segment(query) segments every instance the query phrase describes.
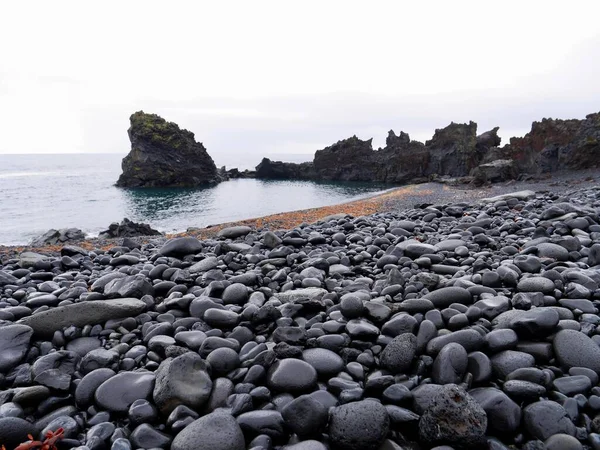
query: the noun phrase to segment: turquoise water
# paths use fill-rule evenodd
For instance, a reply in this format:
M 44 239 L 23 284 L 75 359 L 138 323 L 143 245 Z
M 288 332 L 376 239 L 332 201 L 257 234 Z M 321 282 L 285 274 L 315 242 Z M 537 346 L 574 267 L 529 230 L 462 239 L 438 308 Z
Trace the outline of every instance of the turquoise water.
M 161 231 L 170 232 L 183 231 L 189 227 L 199 227 L 248 218 L 258 217 L 275 213 L 331 205 L 366 196 L 386 188 L 386 186 L 361 183 L 319 183 L 299 181 L 272 181 L 248 179 L 231 180 L 210 188 L 194 189 L 165 189 L 131 190 L 117 188 L 113 186 L 121 171 L 120 166 L 123 155 L 107 154 L 86 154 L 64 155 L 0 155 L 0 244 L 9 245 L 26 244 L 34 237 L 52 228 L 77 227 L 92 236 L 107 228 L 111 222 L 120 221 L 125 217 L 137 222 L 148 223 Z M 237 157 L 233 155 L 222 156 L 215 160 L 218 166 L 249 168 L 261 158 Z M 297 162 L 311 160 L 311 155 L 267 155 L 271 158 Z

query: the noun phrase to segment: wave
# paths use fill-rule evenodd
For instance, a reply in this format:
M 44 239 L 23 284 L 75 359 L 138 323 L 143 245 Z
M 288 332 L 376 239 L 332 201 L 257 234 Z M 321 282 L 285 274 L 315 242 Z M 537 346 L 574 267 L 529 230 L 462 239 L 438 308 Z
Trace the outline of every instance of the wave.
M 51 171 L 40 171 L 36 172 L 30 171 L 16 171 L 14 172 L 0 173 L 0 179 L 7 178 L 32 177 L 30 176 L 55 176 L 60 174 L 59 172 Z

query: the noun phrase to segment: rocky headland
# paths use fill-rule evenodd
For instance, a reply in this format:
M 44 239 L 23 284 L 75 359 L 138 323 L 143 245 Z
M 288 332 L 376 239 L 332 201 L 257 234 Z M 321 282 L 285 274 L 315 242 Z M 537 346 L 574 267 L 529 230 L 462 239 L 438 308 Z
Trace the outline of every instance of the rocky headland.
M 372 146 L 372 140 L 361 140 L 355 136 L 338 142 L 315 153 L 313 161 L 300 164 L 263 159 L 256 169 L 256 178 L 283 179 L 361 181 L 402 184 L 438 179 L 442 177 L 461 178 L 463 182 L 471 182 L 478 185 L 562 170 L 575 170 L 596 167 L 600 164 L 600 113 L 588 115 L 584 120 L 544 119 L 540 122 L 534 122 L 531 131 L 522 138 L 511 138 L 510 143 L 502 147 L 497 127 L 477 136 L 477 123 L 459 124 L 453 123 L 442 129 L 436 129 L 433 137 L 424 144 L 410 139 L 408 133 L 390 131 L 384 148 L 375 151 Z
M 203 186 L 217 183 L 223 180 L 217 169 L 214 162 L 202 144 L 196 141 L 192 132 L 180 128 L 177 124 L 167 121 L 155 114 L 149 114 L 139 111 L 130 116 L 130 126 L 128 133 L 131 144 L 131 152 L 123 159 L 122 166 L 123 171 L 116 184 L 117 186 L 134 188 L 147 187 L 192 187 Z
M 12 449 L 31 434 L 36 438 L 63 428 L 59 448 L 94 449 L 254 449 L 328 450 L 463 448 L 577 449 L 600 448 L 600 187 L 588 187 L 573 191 L 520 191 L 475 201 L 427 203 L 360 216 L 338 215 L 284 230 L 238 226 L 224 228 L 207 240 L 188 236 L 125 247 L 126 240 L 107 249 L 66 246 L 56 255 L 28 252 L 2 258 L 0 270 L 0 443 Z

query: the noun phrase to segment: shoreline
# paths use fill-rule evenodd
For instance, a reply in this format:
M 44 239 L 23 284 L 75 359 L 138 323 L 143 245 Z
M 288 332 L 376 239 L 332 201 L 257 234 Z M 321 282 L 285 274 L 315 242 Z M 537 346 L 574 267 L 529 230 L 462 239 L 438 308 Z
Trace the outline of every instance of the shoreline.
M 412 208 L 417 204 L 427 203 L 436 204 L 465 202 L 472 203 L 480 199 L 522 190 L 531 190 L 539 192 L 551 191 L 559 194 L 584 183 L 593 182 L 600 183 L 600 169 L 587 169 L 576 171 L 564 171 L 526 181 L 512 181 L 477 187 L 440 180 L 424 183 L 398 186 L 358 199 L 332 205 L 285 212 L 210 225 L 206 227 L 190 227 L 185 231 L 174 233 L 166 233 L 162 236 L 136 236 L 131 238 L 143 244 L 152 243 L 161 244 L 173 237 L 192 236 L 201 240 L 214 237 L 223 228 L 240 225 L 249 226 L 256 231 L 292 229 L 304 223 L 315 223 L 329 216 L 343 214 L 355 217 Z M 27 250 L 50 255 L 57 255 L 63 246 L 74 245 L 90 250 L 97 248 L 104 250 L 121 245 L 123 237 L 104 239 L 93 237 L 77 241 L 68 241 L 62 244 L 34 247 L 28 244 L 18 245 L 0 245 L 0 258 L 10 257 Z

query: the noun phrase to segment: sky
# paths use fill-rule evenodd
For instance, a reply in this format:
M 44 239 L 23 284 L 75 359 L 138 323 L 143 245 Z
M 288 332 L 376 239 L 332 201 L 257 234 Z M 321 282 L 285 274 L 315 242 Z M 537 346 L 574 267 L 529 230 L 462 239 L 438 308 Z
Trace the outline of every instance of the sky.
M 373 140 L 374 147 L 384 146 L 388 130 L 408 132 L 413 140 L 430 140 L 434 130 L 455 122 L 477 121 L 479 133 L 499 125 L 503 143 L 530 130 L 531 122 L 545 117 L 582 119 L 588 113 L 600 111 L 600 2 L 596 0 L 547 1 L 367 1 L 338 0 L 268 1 L 151 1 L 34 1 L 0 1 L 0 153 L 128 153 L 130 146 L 126 131 L 131 113 L 140 110 L 156 113 L 194 132 L 211 155 L 222 153 L 266 154 L 281 153 L 310 153 L 352 135 Z

